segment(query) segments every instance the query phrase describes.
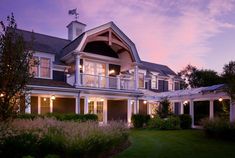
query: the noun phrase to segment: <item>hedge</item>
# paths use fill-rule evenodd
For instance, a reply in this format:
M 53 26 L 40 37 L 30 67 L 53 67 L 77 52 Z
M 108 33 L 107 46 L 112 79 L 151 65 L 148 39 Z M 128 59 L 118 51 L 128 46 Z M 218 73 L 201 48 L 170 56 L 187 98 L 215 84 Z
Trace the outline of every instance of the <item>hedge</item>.
M 145 125 L 147 124 L 147 123 L 150 119 L 150 115 L 145 115 L 137 114 L 133 114 L 131 118 L 134 128 L 141 128 Z

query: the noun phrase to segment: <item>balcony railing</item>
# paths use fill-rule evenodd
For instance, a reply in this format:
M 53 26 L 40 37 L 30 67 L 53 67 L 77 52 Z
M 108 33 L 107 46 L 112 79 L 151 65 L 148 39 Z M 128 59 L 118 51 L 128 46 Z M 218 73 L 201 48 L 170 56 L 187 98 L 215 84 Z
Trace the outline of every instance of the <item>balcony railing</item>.
M 116 77 L 96 75 L 86 74 L 81 74 L 81 83 L 80 85 L 84 87 L 102 88 L 112 89 L 129 90 L 134 90 L 135 88 L 135 80 L 129 78 L 125 78 L 118 76 Z M 72 85 L 73 84 L 75 79 L 73 74 L 72 76 L 67 77 L 67 82 Z

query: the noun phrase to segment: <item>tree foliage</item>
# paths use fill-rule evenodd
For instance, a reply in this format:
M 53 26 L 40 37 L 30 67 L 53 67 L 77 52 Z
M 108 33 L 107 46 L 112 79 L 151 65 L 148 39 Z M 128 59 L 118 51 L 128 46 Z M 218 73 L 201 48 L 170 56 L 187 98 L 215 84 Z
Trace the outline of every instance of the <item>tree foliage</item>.
M 229 94 L 233 101 L 235 100 L 235 61 L 230 61 L 229 63 L 224 65 L 223 69 L 223 73 L 222 76 L 227 86 L 226 85 L 225 91 Z
M 2 20 L 0 23 L 1 30 L 0 35 L 0 92 L 0 120 L 6 120 L 14 115 L 18 111 L 20 104 L 20 97 L 25 95 L 27 92 L 26 86 L 29 81 L 34 75 L 30 72 L 30 67 L 36 64 L 33 60 L 33 55 L 32 46 L 33 38 L 31 44 L 27 45 L 22 36 L 22 35 L 17 32 L 17 26 L 13 14 L 7 17 L 7 27 Z
M 172 112 L 170 108 L 170 102 L 167 98 L 163 98 L 161 102 L 160 100 L 160 105 L 159 106 L 156 110 L 156 113 L 159 117 L 164 118 L 165 118 L 172 114 Z
M 203 87 L 210 86 L 222 83 L 222 79 L 215 71 L 207 69 L 198 69 L 194 66 L 191 65 L 187 65 L 184 69 L 179 72 L 179 74 L 185 81 L 185 87 L 192 88 Z

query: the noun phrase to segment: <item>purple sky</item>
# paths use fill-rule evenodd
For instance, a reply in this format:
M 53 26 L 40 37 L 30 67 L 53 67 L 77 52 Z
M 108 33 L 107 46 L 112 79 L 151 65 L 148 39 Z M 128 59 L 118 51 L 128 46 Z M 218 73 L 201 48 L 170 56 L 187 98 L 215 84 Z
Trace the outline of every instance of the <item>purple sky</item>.
M 29 30 L 58 37 L 67 38 L 67 31 L 66 27 L 69 22 L 75 18 L 69 15 L 67 10 L 77 8 L 80 15 L 79 20 L 87 25 L 86 30 L 110 21 L 114 21 L 117 26 L 135 43 L 141 59 L 153 62 L 167 65 L 177 72 L 188 64 L 193 64 L 200 68 L 212 69 L 221 72 L 224 64 L 235 59 L 235 0 L 156 0 L 73 0 L 1 0 L 0 7 L 0 20 L 5 20 L 7 15 L 13 12 L 17 20 L 18 28 Z

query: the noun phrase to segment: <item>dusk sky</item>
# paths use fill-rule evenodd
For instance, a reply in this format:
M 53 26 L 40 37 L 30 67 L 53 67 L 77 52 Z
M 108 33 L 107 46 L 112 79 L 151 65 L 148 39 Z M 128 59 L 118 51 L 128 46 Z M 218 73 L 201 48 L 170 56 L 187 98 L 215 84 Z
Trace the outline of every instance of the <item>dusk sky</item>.
M 68 10 L 77 8 L 79 14 L 79 20 L 87 25 L 86 30 L 98 26 L 108 22 L 112 21 L 135 43 L 141 59 L 144 60 L 161 64 L 165 64 L 177 72 L 188 64 L 196 65 L 199 68 L 212 69 L 221 72 L 224 64 L 235 59 L 235 0 L 0 0 L 0 20 L 5 20 L 7 16 L 13 11 L 19 28 L 63 38 L 67 38 L 67 24 L 75 18 L 68 15 Z

